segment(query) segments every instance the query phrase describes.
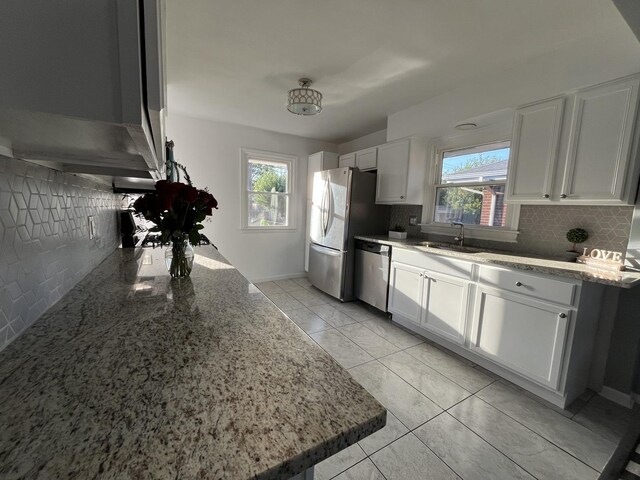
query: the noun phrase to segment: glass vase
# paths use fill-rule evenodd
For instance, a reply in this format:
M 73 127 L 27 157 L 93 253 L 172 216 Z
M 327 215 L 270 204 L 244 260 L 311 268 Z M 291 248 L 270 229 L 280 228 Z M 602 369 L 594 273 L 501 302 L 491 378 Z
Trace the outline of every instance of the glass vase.
M 179 278 L 188 277 L 190 274 L 193 266 L 194 256 L 194 251 L 189 241 L 188 235 L 186 234 L 180 237 L 173 237 L 171 246 L 165 250 L 165 263 L 172 278 Z

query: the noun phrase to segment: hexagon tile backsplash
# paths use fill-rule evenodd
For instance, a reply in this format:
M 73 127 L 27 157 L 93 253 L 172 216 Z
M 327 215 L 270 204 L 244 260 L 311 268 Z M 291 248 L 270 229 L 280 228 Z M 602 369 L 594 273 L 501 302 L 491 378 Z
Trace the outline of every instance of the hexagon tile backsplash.
M 588 206 L 566 205 L 522 205 L 520 214 L 518 243 L 503 243 L 468 239 L 467 243 L 474 246 L 504 250 L 524 254 L 533 254 L 552 258 L 561 257 L 571 245 L 566 238 L 566 233 L 570 228 L 578 227 L 586 229 L 589 233 L 589 239 L 579 248 L 601 248 L 625 253 L 629 240 L 634 206 Z M 391 207 L 390 227 L 398 223 L 406 226 L 410 236 L 422 236 L 430 240 L 451 241 L 451 237 L 439 237 L 420 233 L 419 227 L 409 227 L 409 215 L 415 215 L 421 220 L 423 207 L 414 205 L 400 206 Z
M 0 351 L 119 246 L 119 236 L 117 222 L 119 195 L 112 193 L 109 187 L 84 178 L 17 160 L 0 158 Z M 89 215 L 94 217 L 96 234 L 94 239 L 89 238 Z

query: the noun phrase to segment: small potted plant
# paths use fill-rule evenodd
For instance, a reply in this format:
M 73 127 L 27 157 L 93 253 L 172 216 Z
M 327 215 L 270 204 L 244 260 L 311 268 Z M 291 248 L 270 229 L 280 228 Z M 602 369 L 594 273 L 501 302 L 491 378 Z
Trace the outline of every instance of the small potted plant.
M 389 230 L 389 238 L 398 239 L 405 239 L 407 238 L 407 234 L 406 229 L 403 225 L 400 224 L 396 224 L 393 228 Z
M 573 228 L 568 231 L 566 235 L 567 240 L 573 244 L 571 249 L 566 251 L 566 258 L 568 261 L 575 262 L 577 258 L 580 254 L 577 249 L 577 245 L 584 242 L 588 239 L 589 235 L 587 231 L 581 228 Z

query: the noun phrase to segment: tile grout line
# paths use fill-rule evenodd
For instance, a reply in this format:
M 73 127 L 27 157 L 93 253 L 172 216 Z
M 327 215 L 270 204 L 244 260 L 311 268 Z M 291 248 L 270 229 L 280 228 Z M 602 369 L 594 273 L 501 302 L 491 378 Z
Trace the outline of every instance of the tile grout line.
M 559 415 L 560 415 L 575 424 L 588 430 L 592 433 L 604 440 L 610 443 L 615 443 L 617 442 L 612 442 L 596 431 L 587 426 L 582 424 L 573 418 L 580 413 L 593 399 L 597 393 L 592 396 L 579 411 L 574 414 L 570 417 L 566 416 L 545 404 L 539 400 L 535 397 L 532 397 L 512 387 L 509 383 L 504 383 L 509 381 L 500 377 L 494 381 L 496 381 L 513 391 L 530 399 L 534 401 L 546 409 Z
M 479 397 L 475 397 L 479 400 L 502 413 L 503 414 L 528 430 L 534 435 L 549 443 L 557 448 L 588 468 L 592 470 L 597 474 L 601 473 L 593 467 L 592 467 L 554 443 L 550 440 L 538 433 L 530 429 L 525 425 L 522 424 L 505 413 L 490 403 Z M 506 453 L 501 451 L 498 447 L 494 446 L 490 441 L 482 436 L 481 433 L 477 432 L 453 415 L 450 415 L 455 419 L 494 448 L 526 471 L 524 467 L 519 464 Z
M 489 441 L 473 430 L 461 421 L 452 415 L 447 412 L 442 412 L 448 414 L 452 419 L 460 424 L 474 435 L 479 438 L 501 455 L 511 461 L 512 463 L 520 468 L 534 479 L 538 478 L 530 472 L 521 465 L 490 443 Z M 416 438 L 422 442 L 428 448 L 445 463 L 447 462 L 443 459 L 427 445 L 416 435 Z M 454 469 L 450 467 L 451 469 L 455 471 Z
M 599 473 L 602 471 L 587 464 L 582 460 L 566 450 L 562 447 L 550 439 L 537 432 L 510 415 L 502 410 L 498 407 L 483 399 L 474 394 L 475 397 L 503 414 L 529 431 L 547 441 L 579 462 L 585 465 L 595 471 Z M 488 386 L 484 388 L 488 388 Z
M 445 413 L 452 417 L 456 421 L 462 425 L 479 438 L 481 439 L 497 452 L 507 458 L 525 472 L 535 478 L 534 475 L 504 452 L 503 452 L 495 446 L 487 439 L 460 420 L 449 413 L 451 409 L 470 398 L 474 397 L 499 411 L 504 415 L 523 427 L 534 435 L 549 443 L 596 473 L 600 471 L 589 465 L 559 445 L 525 425 L 518 420 L 502 410 L 481 398 L 477 394 L 497 382 L 499 382 L 518 394 L 522 393 L 514 389 L 510 385 L 500 382 L 500 378 L 495 378 L 488 384 L 475 392 L 470 392 L 451 378 L 410 353 L 411 352 L 405 352 L 417 361 L 433 370 L 437 373 L 469 392 L 468 396 L 452 405 L 446 408 L 443 408 L 422 392 L 406 380 L 384 364 L 379 360 L 394 354 L 408 350 L 424 342 L 421 337 L 416 336 L 417 339 L 422 340 L 421 343 L 403 348 L 375 332 L 363 323 L 369 320 L 377 318 L 375 315 L 359 320 L 353 317 L 347 312 L 334 306 L 328 302 L 320 305 L 328 305 L 346 315 L 375 335 L 397 347 L 398 351 L 387 354 L 377 357 L 373 355 L 356 342 L 345 335 L 336 327 L 330 324 L 332 328 L 336 330 L 348 340 L 374 358 L 345 369 L 348 370 L 376 361 L 399 378 L 413 389 L 442 409 L 442 411 L 416 427 L 412 429 L 407 426 L 399 419 L 397 420 L 408 430 L 406 432 L 389 443 L 369 454 L 359 445 L 359 447 L 365 454 L 365 458 L 370 459 L 378 471 L 383 474 L 371 458 L 371 456 L 407 435 L 411 433 L 451 470 L 459 477 L 458 473 L 443 459 L 419 438 L 414 432 L 434 419 Z M 574 420 L 574 417 L 580 413 L 593 399 L 596 395 L 592 395 L 579 410 L 574 413 L 569 417 L 565 416 L 532 397 L 524 395 L 546 409 L 568 419 L 574 424 L 579 425 L 602 438 L 606 439 L 596 432 Z M 363 461 L 363 459 L 338 474 L 338 476 Z M 310 338 L 328 354 L 331 356 L 326 350 L 311 337 Z M 476 369 L 479 364 L 469 365 L 470 368 Z M 300 309 L 305 308 L 310 310 L 310 307 L 305 305 Z M 395 326 L 391 320 L 390 325 Z M 407 332 L 410 336 L 414 334 Z M 444 355 L 448 353 L 443 351 Z M 284 293 L 289 293 L 285 290 Z M 261 291 L 266 296 L 268 296 Z

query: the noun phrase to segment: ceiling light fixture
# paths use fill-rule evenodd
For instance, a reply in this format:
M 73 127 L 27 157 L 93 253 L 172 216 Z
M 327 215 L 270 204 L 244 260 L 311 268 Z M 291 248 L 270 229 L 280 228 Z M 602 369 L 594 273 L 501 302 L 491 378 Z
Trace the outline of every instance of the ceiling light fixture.
M 291 89 L 288 93 L 288 98 L 287 109 L 292 113 L 299 115 L 316 115 L 322 111 L 322 95 L 319 91 L 309 88 L 312 82 L 309 78 L 302 78 L 298 81 L 300 88 Z
M 471 130 L 476 128 L 479 126 L 475 123 L 469 123 L 462 123 L 455 126 L 454 128 L 458 130 Z

